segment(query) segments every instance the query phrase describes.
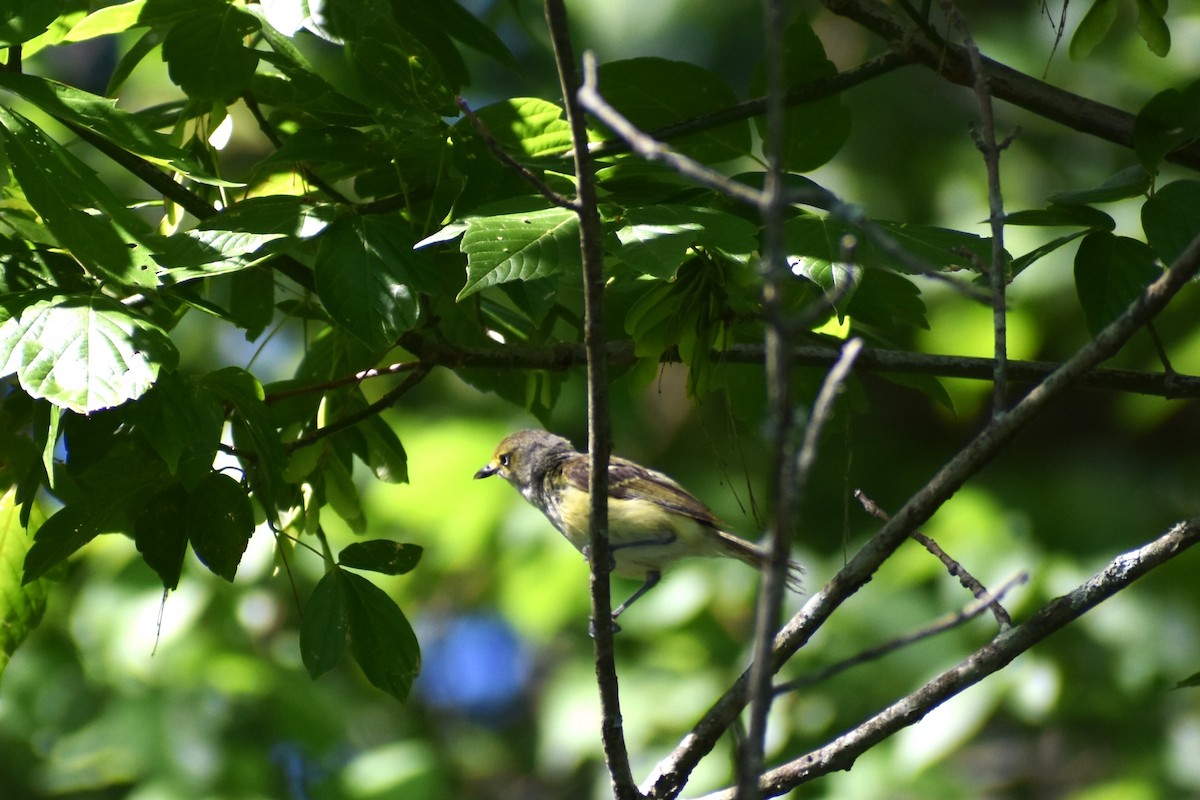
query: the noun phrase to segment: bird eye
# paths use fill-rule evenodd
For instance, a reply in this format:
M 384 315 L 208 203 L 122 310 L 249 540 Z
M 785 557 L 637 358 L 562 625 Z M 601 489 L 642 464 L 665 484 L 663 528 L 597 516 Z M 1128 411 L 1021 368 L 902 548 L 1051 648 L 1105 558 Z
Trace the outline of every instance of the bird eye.
M 510 466 L 511 457 L 509 453 L 504 453 L 499 456 L 499 462 L 501 466 L 506 468 Z

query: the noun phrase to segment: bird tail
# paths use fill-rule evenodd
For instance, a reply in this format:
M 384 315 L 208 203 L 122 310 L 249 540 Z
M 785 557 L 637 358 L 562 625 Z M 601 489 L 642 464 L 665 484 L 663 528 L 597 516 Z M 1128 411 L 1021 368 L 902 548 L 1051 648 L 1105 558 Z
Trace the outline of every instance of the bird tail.
M 769 562 L 769 554 L 759 546 L 723 531 L 716 530 L 721 547 L 726 554 L 760 570 Z M 794 560 L 789 560 L 785 579 L 787 587 L 794 592 L 800 592 L 803 588 L 803 575 L 805 571 L 802 565 Z

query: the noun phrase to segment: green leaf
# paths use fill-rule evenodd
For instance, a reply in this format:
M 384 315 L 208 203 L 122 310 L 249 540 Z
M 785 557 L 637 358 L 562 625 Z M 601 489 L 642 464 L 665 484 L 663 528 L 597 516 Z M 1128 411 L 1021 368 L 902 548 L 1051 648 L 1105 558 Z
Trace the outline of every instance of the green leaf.
M 456 115 L 457 111 L 453 96 L 438 60 L 423 43 L 399 27 L 390 24 L 369 37 L 347 46 L 350 62 L 358 77 L 364 94 L 373 101 L 398 111 L 409 112 L 416 108 L 446 116 Z
M 515 58 L 501 39 L 494 31 L 457 3 L 440 0 L 392 0 L 397 17 L 420 20 L 424 23 L 446 33 L 463 44 L 500 62 L 513 69 L 517 68 Z
M 407 483 L 409 479 L 407 464 L 407 455 L 399 438 L 390 426 L 378 416 L 373 416 L 360 423 L 358 427 L 365 438 L 368 450 L 367 464 L 378 480 L 393 483 Z
M 1047 208 L 1014 212 L 1005 215 L 1005 225 L 1048 227 L 1062 226 L 1069 227 L 1078 226 L 1098 230 L 1112 231 L 1115 227 L 1115 220 L 1104 212 L 1086 205 L 1052 205 Z
M 63 11 L 65 0 L 6 0 L 0 7 L 0 46 L 19 45 L 44 33 Z
M 848 139 L 851 128 L 851 114 L 839 94 L 823 99 L 790 107 L 787 111 L 783 127 L 784 149 L 784 169 L 793 173 L 810 171 L 830 161 Z M 804 19 L 788 26 L 783 33 L 785 87 L 790 90 L 837 75 L 837 68 L 826 56 L 823 43 Z M 756 67 L 750 91 L 757 95 L 766 95 L 765 71 L 762 62 Z M 754 120 L 760 136 L 765 142 L 767 135 L 766 117 L 759 115 Z
M 413 241 L 394 219 L 378 215 L 368 216 L 350 214 L 337 219 L 322 236 L 316 258 L 315 275 L 317 293 L 330 316 L 347 330 L 373 348 L 382 349 L 394 343 L 399 335 L 412 328 L 420 317 L 420 309 L 416 295 L 420 268 L 412 249 Z
M 1192 688 L 1200 686 L 1200 672 L 1197 672 L 1179 681 L 1174 688 L 1178 689 L 1183 688 Z
M 821 288 L 827 300 L 831 301 L 840 321 L 845 319 L 846 312 L 861 281 L 863 270 L 855 265 L 810 258 L 800 258 L 794 267 L 795 272 L 811 281 Z
M 1170 31 L 1164 19 L 1167 3 L 1163 0 L 1137 0 L 1138 14 L 1137 28 L 1140 36 L 1145 40 L 1150 51 L 1160 57 L 1164 57 L 1169 53 L 1171 42 Z
M 305 606 L 300 626 L 300 648 L 302 660 L 311 677 L 315 679 L 333 668 L 341 658 L 347 647 L 350 622 L 346 598 L 346 587 L 341 578 L 342 570 L 334 568 L 325 574 L 314 589 Z
M 691 63 L 648 57 L 606 63 L 599 68 L 599 90 L 604 98 L 640 129 L 649 132 L 734 105 L 738 100 L 727 84 L 712 72 Z M 751 150 L 750 129 L 745 121 L 737 121 L 720 127 L 672 140 L 671 147 L 703 162 L 720 162 L 749 155 Z
M 343 567 L 367 570 L 389 575 L 399 575 L 407 573 L 416 567 L 423 553 L 423 548 L 417 545 L 382 539 L 351 543 L 339 553 L 338 562 Z
M 255 341 L 271 323 L 275 310 L 275 275 L 271 270 L 261 267 L 242 270 L 234 274 L 231 279 L 229 309 L 230 315 L 237 324 L 245 330 L 245 338 L 249 341 Z
M 641 358 L 651 358 L 657 360 L 667 349 L 678 341 L 682 300 L 673 283 L 656 282 L 630 306 L 625 319 L 625 330 L 633 338 L 635 355 Z
M 616 231 L 616 236 L 622 246 L 617 252 L 618 256 L 637 271 L 661 278 L 673 277 L 692 245 L 702 245 L 742 262 L 748 261 L 750 254 L 758 249 L 757 228 L 753 223 L 729 213 L 709 208 L 665 204 L 627 209 L 623 217 L 624 226 Z
M 1040 259 L 1063 246 L 1089 233 L 1089 230 L 1080 230 L 1054 239 L 1013 260 L 1010 271 L 1013 278 Z
M 35 76 L 0 71 L 0 87 L 20 96 L 51 116 L 89 129 L 125 150 L 155 161 L 175 165 L 183 172 L 198 171 L 190 156 L 181 149 L 172 145 L 166 136 L 145 126 L 138 117 L 117 107 L 115 100 L 98 96 L 58 82 Z
M 103 277 L 123 285 L 148 287 L 157 284 L 156 266 L 146 245 L 153 241 L 149 227 L 125 208 L 113 192 L 78 158 L 61 147 L 26 118 L 0 106 L 0 133 L 15 176 L 30 203 L 62 246 L 84 265 Z
M 1115 21 L 1117 14 L 1117 0 L 1093 0 L 1093 4 L 1084 16 L 1072 37 L 1069 46 L 1069 57 L 1073 60 L 1079 60 L 1088 56 L 1105 37 Z
M 224 410 L 220 401 L 209 392 L 199 388 L 173 371 L 160 373 L 158 381 L 130 410 L 133 421 L 145 434 L 145 439 L 167 466 L 172 475 L 177 475 L 184 486 L 191 488 L 209 473 L 219 445 L 224 422 Z
M 362 504 L 358 489 L 353 480 L 350 469 L 337 456 L 323 460 L 322 485 L 325 500 L 331 509 L 346 522 L 356 534 L 364 532 L 366 527 Z
M 70 29 L 63 41 L 77 42 L 108 35 L 121 33 L 139 26 L 139 18 L 147 0 L 130 0 L 127 2 L 101 8 L 89 14 Z
M 163 41 L 162 52 L 171 79 L 194 100 L 213 100 L 230 104 L 245 90 L 254 74 L 259 56 L 245 44 L 245 38 L 261 29 L 258 18 L 232 5 L 221 4 L 220 8 L 203 9 L 172 26 Z
M 1051 195 L 1048 199 L 1050 203 L 1067 206 L 1088 205 L 1099 203 L 1113 202 L 1146 194 L 1153 182 L 1153 177 L 1142 165 L 1135 165 L 1119 172 L 1107 179 L 1098 186 L 1090 189 L 1062 192 Z
M 233 416 L 235 440 L 241 447 L 246 438 L 256 457 L 252 460 L 244 460 L 243 465 L 249 461 L 251 482 L 261 504 L 268 509 L 275 507 L 280 500 L 283 470 L 286 464 L 285 454 L 261 385 L 250 373 L 235 367 L 227 367 L 208 374 L 200 381 L 199 388 L 232 405 L 235 412 Z
M 402 702 L 407 699 L 412 683 L 420 669 L 420 654 L 418 642 L 407 619 L 393 600 L 379 588 L 361 576 L 338 569 L 339 580 L 343 587 L 349 630 L 351 652 L 370 682 Z
M 1165 264 L 1172 264 L 1200 232 L 1200 181 L 1180 180 L 1163 186 L 1143 205 L 1141 213 L 1142 225 L 1148 242 Z
M 238 481 L 221 473 L 213 472 L 190 493 L 183 522 L 191 545 L 198 558 L 215 574 L 232 583 L 254 528 L 253 511 L 245 490 Z
M 854 322 L 868 325 L 884 333 L 898 336 L 908 334 L 910 328 L 929 329 L 925 306 L 920 297 L 920 290 L 909 278 L 886 269 L 873 268 L 864 270 L 859 284 L 847 308 L 846 312 Z
M 576 214 L 568 209 L 552 208 L 533 212 L 483 217 L 475 217 L 464 220 L 467 226 L 459 249 L 468 255 L 467 282 L 456 298 L 460 300 L 487 287 L 510 281 L 526 281 L 555 275 L 580 263 L 579 246 L 579 222 Z
M 1153 96 L 1139 112 L 1135 120 L 1133 134 L 1134 149 L 1143 167 L 1149 172 L 1156 172 L 1164 158 L 1174 150 L 1200 138 L 1200 81 L 1196 81 L 1181 90 L 1167 89 Z
M 534 158 L 563 154 L 572 148 L 571 131 L 561 107 L 547 101 L 536 98 L 511 98 L 481 108 L 474 112 L 496 141 L 510 151 Z M 470 127 L 470 123 L 465 120 L 457 124 L 464 128 Z
M 16 487 L 9 487 L 0 497 L 0 676 L 2 676 L 11 656 L 41 619 L 46 606 L 47 588 L 45 581 L 22 583 L 22 565 L 31 544 L 31 538 L 41 520 L 34 522 L 27 531 L 20 523 L 20 507 L 16 500 L 17 492 Z
M 1147 245 L 1139 241 L 1105 232 L 1093 232 L 1083 239 L 1076 254 L 1074 270 L 1076 289 L 1089 331 L 1094 335 L 1121 314 L 1161 272 L 1154 251 Z
M 16 374 L 21 386 L 32 396 L 46 399 L 58 406 L 84 414 L 118 405 L 143 394 L 153 385 L 162 367 L 173 368 L 179 359 L 173 344 L 161 330 L 114 301 L 98 294 L 81 297 L 56 298 L 35 303 L 0 325 L 0 375 Z
M 992 260 L 991 239 L 960 231 L 931 226 L 881 221 L 877 224 L 892 236 L 907 253 L 935 270 L 956 269 L 967 269 L 974 270 L 987 269 Z M 879 263 L 898 272 L 912 272 L 913 268 L 908 260 L 899 258 L 872 241 L 870 250 Z M 1005 252 L 1004 257 L 1006 261 L 1011 260 Z
M 178 585 L 186 553 L 188 537 L 186 527 L 188 516 L 187 502 L 188 496 L 181 486 L 175 485 L 150 497 L 134 516 L 132 524 L 134 541 L 146 564 L 154 570 L 167 590 L 175 590 Z

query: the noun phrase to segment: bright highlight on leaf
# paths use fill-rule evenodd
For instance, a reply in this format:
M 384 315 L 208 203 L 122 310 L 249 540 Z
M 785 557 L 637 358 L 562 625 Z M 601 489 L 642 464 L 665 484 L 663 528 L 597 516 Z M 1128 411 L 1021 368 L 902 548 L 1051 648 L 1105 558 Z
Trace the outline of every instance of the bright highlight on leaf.
M 31 396 L 48 399 L 54 405 L 84 414 L 112 407 L 141 396 L 152 386 L 161 368 L 174 368 L 179 356 L 169 338 L 157 327 L 101 295 L 83 297 L 59 298 L 34 303 L 0 325 L 0 375 L 16 375 L 20 384 Z

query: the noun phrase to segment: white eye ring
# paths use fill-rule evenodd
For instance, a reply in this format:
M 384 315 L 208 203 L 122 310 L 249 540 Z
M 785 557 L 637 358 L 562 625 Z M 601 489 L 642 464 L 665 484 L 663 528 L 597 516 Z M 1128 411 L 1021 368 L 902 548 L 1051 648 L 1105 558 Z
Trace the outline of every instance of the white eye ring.
M 505 468 L 509 467 L 510 463 L 510 455 L 507 453 L 500 455 L 499 460 L 500 465 Z

